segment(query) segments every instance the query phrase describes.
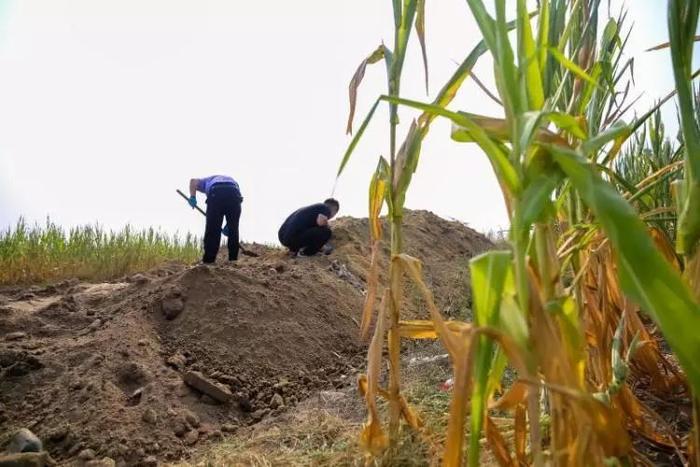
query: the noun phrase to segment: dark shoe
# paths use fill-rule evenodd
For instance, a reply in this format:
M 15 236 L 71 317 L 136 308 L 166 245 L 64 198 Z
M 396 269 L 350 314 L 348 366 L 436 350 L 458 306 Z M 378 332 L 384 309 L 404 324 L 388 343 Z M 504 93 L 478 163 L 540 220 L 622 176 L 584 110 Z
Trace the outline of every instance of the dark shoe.
M 326 243 L 322 248 L 321 251 L 324 255 L 328 255 L 331 254 L 334 249 L 334 247 L 330 244 Z
M 302 257 L 312 257 L 316 255 L 318 253 L 308 254 L 306 253 L 305 248 L 302 248 L 297 254 L 297 256 Z

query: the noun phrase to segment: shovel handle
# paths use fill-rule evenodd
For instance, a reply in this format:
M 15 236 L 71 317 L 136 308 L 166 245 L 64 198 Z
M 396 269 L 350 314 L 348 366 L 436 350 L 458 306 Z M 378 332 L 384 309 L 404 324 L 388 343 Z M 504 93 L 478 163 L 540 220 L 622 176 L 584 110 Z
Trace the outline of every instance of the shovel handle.
M 189 202 L 189 197 L 184 193 L 181 190 L 177 189 L 177 193 Z M 205 211 L 200 208 L 199 206 L 195 206 L 195 210 L 196 208 L 201 214 L 206 216 L 206 215 Z

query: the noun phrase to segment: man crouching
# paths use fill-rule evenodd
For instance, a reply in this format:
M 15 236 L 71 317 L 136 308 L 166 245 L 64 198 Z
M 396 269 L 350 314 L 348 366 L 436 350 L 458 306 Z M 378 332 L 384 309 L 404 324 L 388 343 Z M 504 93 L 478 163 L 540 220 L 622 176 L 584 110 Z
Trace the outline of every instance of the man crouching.
M 321 203 L 315 204 L 298 209 L 287 218 L 279 230 L 278 235 L 279 241 L 288 248 L 291 255 L 311 256 L 319 252 L 329 240 L 332 234 L 328 221 L 336 215 L 339 209 L 339 204 L 337 200 L 330 198 Z

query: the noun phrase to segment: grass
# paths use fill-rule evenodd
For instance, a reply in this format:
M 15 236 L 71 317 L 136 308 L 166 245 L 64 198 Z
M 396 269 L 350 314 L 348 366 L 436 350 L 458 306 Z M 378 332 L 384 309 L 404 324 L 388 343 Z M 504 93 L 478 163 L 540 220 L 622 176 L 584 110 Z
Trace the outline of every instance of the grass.
M 152 267 L 162 262 L 171 260 L 187 262 L 195 261 L 200 255 L 199 240 L 190 234 L 182 238 L 176 235 L 169 235 L 154 229 L 137 230 L 129 226 L 117 231 L 109 231 L 98 225 L 86 225 L 65 230 L 48 219 L 45 224 L 30 225 L 21 217 L 15 226 L 0 233 L 0 284 L 9 285 L 43 282 L 74 278 L 89 280 L 108 280 Z
M 205 451 L 182 465 L 192 465 L 204 467 L 221 465 L 262 467 L 277 466 L 365 466 L 365 460 L 358 444 L 357 433 L 361 428 L 365 412 L 362 399 L 353 388 L 347 388 L 342 391 L 345 396 L 339 401 L 323 403 L 320 398 L 311 398 L 277 418 L 266 420 L 250 428 L 245 428 L 221 442 L 213 444 Z M 451 394 L 440 389 L 440 384 L 450 377 L 451 372 L 447 366 L 433 363 L 410 363 L 407 355 L 403 360 L 405 366 L 404 379 L 404 393 L 410 403 L 423 415 L 424 429 L 422 433 L 416 433 L 406 427 L 400 432 L 394 457 L 385 456 L 373 459 L 369 465 L 376 466 L 398 465 L 412 467 L 435 465 L 439 460 L 440 452 L 436 447 L 444 441 L 444 432 L 447 425 Z M 438 345 L 429 344 L 412 356 L 431 356 L 442 351 Z M 380 415 L 387 416 L 388 404 L 383 400 L 379 405 Z M 492 463 L 488 452 L 484 452 L 482 458 L 486 466 Z

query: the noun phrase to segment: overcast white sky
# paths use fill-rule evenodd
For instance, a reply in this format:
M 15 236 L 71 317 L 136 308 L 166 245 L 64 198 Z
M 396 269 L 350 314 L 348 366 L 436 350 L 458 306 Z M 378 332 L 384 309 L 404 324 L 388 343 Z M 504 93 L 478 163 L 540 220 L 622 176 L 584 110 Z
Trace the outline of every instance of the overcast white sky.
M 237 178 L 245 196 L 240 234 L 245 240 L 276 241 L 277 228 L 287 214 L 301 205 L 317 202 L 330 195 L 338 162 L 350 139 L 344 133 L 348 109 L 347 85 L 358 63 L 383 40 L 392 45 L 391 1 L 370 0 L 229 1 L 215 0 L 0 0 L 0 230 L 15 222 L 20 214 L 31 220 L 41 220 L 47 215 L 64 226 L 95 222 L 117 229 L 126 223 L 201 234 L 204 220 L 175 195 L 175 188 L 187 189 L 187 179 L 221 172 Z M 487 161 L 475 146 L 452 143 L 447 122 L 437 122 L 425 143 L 421 162 L 406 200 L 409 208 L 429 209 L 445 217 L 455 217 L 480 230 L 502 227 L 507 223 L 500 193 Z M 480 37 L 464 0 L 428 1 L 426 25 L 432 94 L 437 91 Z M 647 90 L 638 108 L 644 109 L 673 86 L 668 52 L 645 53 L 641 50 L 666 40 L 665 2 L 661 0 L 634 0 L 630 15 L 636 24 L 629 51 L 635 56 L 636 90 Z M 380 154 L 388 154 L 386 111 L 377 115 L 337 188 L 342 215 L 366 216 L 368 180 Z M 419 48 L 414 36 L 405 67 L 402 96 L 425 100 Z M 385 92 L 384 66 L 368 67 L 358 103 L 357 124 L 378 94 Z M 451 108 L 496 115 L 500 110 L 471 83 L 467 83 Z M 482 80 L 492 83 L 490 62 L 484 59 L 475 70 Z M 410 122 L 411 111 L 402 110 L 402 122 Z M 672 103 L 666 113 L 673 116 Z

